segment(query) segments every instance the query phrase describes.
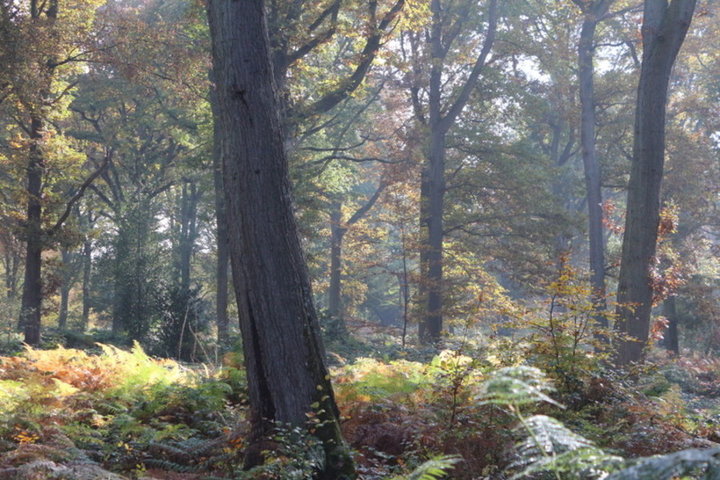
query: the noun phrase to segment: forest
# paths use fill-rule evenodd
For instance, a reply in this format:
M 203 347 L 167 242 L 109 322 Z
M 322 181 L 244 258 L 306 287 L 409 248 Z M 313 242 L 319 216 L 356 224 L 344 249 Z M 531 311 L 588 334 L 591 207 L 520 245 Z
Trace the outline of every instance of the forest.
M 591 479 L 626 480 L 720 480 L 720 2 L 716 0 L 0 0 L 0 480 L 432 480 Z

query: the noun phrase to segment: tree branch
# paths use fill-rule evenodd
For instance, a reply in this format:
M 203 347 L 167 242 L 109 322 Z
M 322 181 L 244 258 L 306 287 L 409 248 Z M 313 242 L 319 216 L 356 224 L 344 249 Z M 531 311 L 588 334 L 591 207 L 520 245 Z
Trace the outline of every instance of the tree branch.
M 459 95 L 446 114 L 441 120 L 441 128 L 447 131 L 464 108 L 469 98 L 472 91 L 476 86 L 480 75 L 485 65 L 496 35 L 497 25 L 497 0 L 491 0 L 488 9 L 488 28 L 484 43 L 480 53 L 477 58 L 473 68 Z
M 75 203 L 83 197 L 85 192 L 92 184 L 97 177 L 106 169 L 109 164 L 111 159 L 111 154 L 104 159 L 104 160 L 100 167 L 93 172 L 83 183 L 73 197 L 70 198 L 66 205 L 65 210 L 53 227 L 52 227 L 46 232 L 48 236 L 54 235 L 62 226 L 69 216 Z
M 327 112 L 349 96 L 362 82 L 370 68 L 380 47 L 381 40 L 392 23 L 399 14 L 404 6 L 405 0 L 397 0 L 393 6 L 384 16 L 380 23 L 372 29 L 372 33 L 368 38 L 364 48 L 360 55 L 361 60 L 352 74 L 347 78 L 334 90 L 326 94 L 321 98 L 312 104 L 303 108 L 296 112 L 291 117 L 307 118 L 316 115 Z

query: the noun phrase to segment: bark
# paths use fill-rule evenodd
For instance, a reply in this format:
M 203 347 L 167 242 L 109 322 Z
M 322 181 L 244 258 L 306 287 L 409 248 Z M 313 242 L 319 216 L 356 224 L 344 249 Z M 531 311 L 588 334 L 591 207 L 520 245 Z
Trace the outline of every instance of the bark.
M 74 269 L 72 255 L 69 251 L 63 249 L 61 250 L 62 266 L 60 293 L 60 302 L 58 314 L 58 326 L 61 330 L 66 328 L 68 316 L 69 298 L 71 287 L 74 282 Z
M 595 319 L 601 327 L 608 327 L 608 318 L 604 313 L 606 309 L 605 264 L 605 250 L 603 226 L 601 170 L 596 150 L 595 133 L 596 120 L 594 82 L 594 40 L 596 28 L 600 18 L 606 14 L 613 0 L 600 0 L 589 4 L 584 4 L 584 16 L 578 48 L 578 71 L 579 93 L 581 105 L 581 135 L 582 155 L 588 204 L 588 232 L 590 275 L 590 283 L 592 291 L 592 304 L 596 312 Z
M 633 156 L 628 190 L 626 220 L 621 257 L 621 266 L 618 285 L 616 330 L 630 338 L 617 341 L 615 360 L 619 366 L 642 360 L 644 348 L 648 341 L 652 303 L 652 291 L 651 270 L 655 259 L 660 206 L 660 192 L 664 163 L 666 107 L 670 74 L 675 60 L 691 22 L 696 0 L 674 0 L 668 5 L 665 0 L 645 0 L 642 32 L 643 42 L 643 55 L 636 107 Z
M 402 297 L 401 302 L 403 315 L 402 338 L 402 346 L 405 347 L 406 341 L 407 329 L 409 318 L 410 292 L 407 258 L 406 237 L 405 230 L 403 226 L 400 227 L 401 234 L 402 264 L 403 269 L 401 275 L 398 275 L 399 287 L 400 294 Z
M 41 271 L 43 244 L 41 192 L 44 167 L 44 158 L 41 150 L 40 143 L 42 137 L 43 119 L 34 114 L 31 119 L 30 137 L 32 142 L 30 147 L 27 172 L 27 203 L 25 233 L 26 241 L 25 269 L 20 316 L 20 324 L 24 333 L 24 341 L 29 345 L 38 345 L 40 341 L 42 294 Z
M 83 243 L 83 266 L 82 289 L 82 315 L 81 319 L 82 331 L 86 331 L 89 326 L 90 304 L 90 286 L 92 270 L 92 241 L 87 237 Z
M 312 297 L 308 272 L 303 256 L 291 204 L 287 162 L 280 123 L 279 104 L 269 56 L 269 42 L 262 0 L 246 0 L 239 2 L 211 0 L 208 5 L 215 84 L 218 104 L 223 164 L 223 178 L 230 238 L 230 256 L 243 340 L 250 404 L 251 435 L 246 456 L 246 467 L 261 462 L 262 439 L 271 432 L 276 422 L 309 428 L 323 443 L 326 459 L 323 470 L 316 477 L 323 480 L 355 478 L 354 465 L 340 434 L 337 409 L 324 359 L 325 354 Z M 308 421 L 308 414 L 314 411 L 318 423 Z
M 62 330 L 66 328 L 68 316 L 69 299 L 70 287 L 64 284 L 60 288 L 60 301 L 58 317 L 58 328 Z
M 443 299 L 442 294 L 443 272 L 443 247 L 444 233 L 443 222 L 445 183 L 445 134 L 441 132 L 431 132 L 429 154 L 427 197 L 427 216 L 425 220 L 425 226 L 427 234 L 425 247 L 427 267 L 426 265 L 427 276 L 424 282 L 426 290 L 427 299 L 425 317 L 423 321 L 423 332 L 424 336 L 420 339 L 422 344 L 437 344 L 440 340 L 443 323 Z
M 668 327 L 663 340 L 664 346 L 666 349 L 672 352 L 677 356 L 680 354 L 678 328 L 678 318 L 676 302 L 676 297 L 673 295 L 664 300 L 663 307 L 663 313 L 668 321 Z
M 182 195 L 180 201 L 180 236 L 178 244 L 178 270 L 180 281 L 180 287 L 183 292 L 188 292 L 190 288 L 191 278 L 191 264 L 195 243 L 197 236 L 197 208 L 202 192 L 198 191 L 197 186 L 194 182 L 189 181 L 184 183 L 182 187 Z
M 228 237 L 228 229 L 225 206 L 222 173 L 222 149 L 220 139 L 219 123 L 215 120 L 213 134 L 214 138 L 213 159 L 213 174 L 215 201 L 217 256 L 216 262 L 216 319 L 218 343 L 222 345 L 227 342 L 229 325 L 228 308 L 228 290 L 229 280 L 228 272 L 229 266 Z M 211 100 L 213 112 L 217 109 L 214 89 L 211 93 Z M 216 120 L 218 114 L 214 113 Z
M 342 224 L 341 204 L 336 202 L 332 205 L 330 218 L 331 222 L 331 242 L 330 283 L 328 291 L 328 314 L 336 321 L 341 321 L 342 317 L 341 296 L 342 253 L 342 244 L 344 236 L 347 230 Z
M 9 235 L 2 239 L 3 245 L 3 260 L 5 283 L 6 296 L 9 301 L 14 301 L 17 295 L 18 272 L 21 263 L 20 252 L 18 249 L 18 245 L 14 237 Z

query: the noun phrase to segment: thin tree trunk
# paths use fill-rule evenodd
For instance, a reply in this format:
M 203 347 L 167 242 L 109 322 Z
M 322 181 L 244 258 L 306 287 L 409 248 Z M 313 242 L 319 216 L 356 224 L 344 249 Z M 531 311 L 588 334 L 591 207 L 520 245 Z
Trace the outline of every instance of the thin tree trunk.
M 89 326 L 90 306 L 90 286 L 92 270 L 92 241 L 87 237 L 83 243 L 83 268 L 82 291 L 82 314 L 81 323 L 83 332 L 87 330 Z
M 303 256 L 290 198 L 290 184 L 279 115 L 279 102 L 270 62 L 263 0 L 245 0 L 238 2 L 211 0 L 208 5 L 215 84 L 223 149 L 223 178 L 230 237 L 230 255 L 242 334 L 250 404 L 251 435 L 246 456 L 246 466 L 252 466 L 262 461 L 263 440 L 279 423 L 308 428 L 308 413 L 319 422 L 310 427 L 323 444 L 325 455 L 324 467 L 316 475 L 319 480 L 342 480 L 356 477 L 352 460 L 342 439 L 338 422 L 339 412 L 335 403 L 329 374 L 324 362 L 325 353 L 313 301 L 308 272 Z
M 342 250 L 342 243 L 346 230 L 342 225 L 341 203 L 335 201 L 331 208 L 331 242 L 330 283 L 328 291 L 328 312 L 331 318 L 336 322 L 343 322 L 343 315 L 341 301 Z
M 630 338 L 617 341 L 615 363 L 622 365 L 642 360 L 649 334 L 653 292 L 651 271 L 655 258 L 660 206 L 660 190 L 664 164 L 666 107 L 670 74 L 675 60 L 689 27 L 697 0 L 673 0 L 668 6 L 666 0 L 645 0 L 642 32 L 644 50 L 636 106 L 633 158 L 628 189 L 627 208 L 618 287 L 616 329 Z
M 60 288 L 60 301 L 58 317 L 58 328 L 62 330 L 67 327 L 69 300 L 70 288 L 64 284 Z
M 605 313 L 606 307 L 605 262 L 602 201 L 601 172 L 596 150 L 595 131 L 596 118 L 595 107 L 594 80 L 594 44 L 596 27 L 600 18 L 606 14 L 613 0 L 600 0 L 586 7 L 583 21 L 578 49 L 578 76 L 581 107 L 581 142 L 588 206 L 588 230 L 590 277 L 590 283 L 592 290 L 592 303 L 596 313 L 595 318 L 601 327 L 607 328 L 609 324 Z
M 4 253 L 4 268 L 6 295 L 8 300 L 14 301 L 17 295 L 17 288 L 18 272 L 20 265 L 20 258 L 14 247 L 11 247 L 9 243 L 5 247 L 6 249 Z
M 69 295 L 75 275 L 73 271 L 72 259 L 73 255 L 66 249 L 61 250 L 62 267 L 61 271 L 60 300 L 58 315 L 58 326 L 60 330 L 65 329 L 67 325 L 69 302 Z
M 197 235 L 197 208 L 201 195 L 194 182 L 185 182 L 182 188 L 182 192 L 180 214 L 180 237 L 178 243 L 178 247 L 180 286 L 182 292 L 189 292 L 191 281 L 191 265 L 194 248 Z

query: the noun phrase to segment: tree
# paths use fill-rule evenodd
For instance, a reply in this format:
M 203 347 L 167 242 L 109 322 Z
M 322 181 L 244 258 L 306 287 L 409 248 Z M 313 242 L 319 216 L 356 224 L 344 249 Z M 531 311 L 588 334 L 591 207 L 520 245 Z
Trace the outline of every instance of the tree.
M 340 330 L 345 330 L 341 297 L 342 293 L 342 256 L 343 240 L 348 230 L 365 216 L 375 204 L 387 185 L 384 180 L 381 180 L 377 188 L 367 201 L 353 213 L 347 221 L 343 221 L 342 208 L 342 204 L 339 200 L 332 203 L 330 216 L 331 220 L 331 242 L 330 283 L 328 291 L 328 312 L 331 317 L 339 323 Z
M 447 134 L 456 122 L 478 84 L 481 75 L 486 66 L 495 37 L 497 26 L 497 0 L 487 1 L 483 23 L 487 24 L 484 39 L 479 45 L 471 69 L 464 78 L 459 78 L 454 70 L 458 66 L 452 64 L 453 56 L 458 54 L 460 42 L 477 43 L 478 30 L 466 28 L 468 16 L 475 13 L 472 8 L 475 2 L 467 1 L 443 2 L 439 0 L 433 0 L 430 5 L 431 20 L 426 32 L 408 32 L 407 39 L 413 55 L 413 70 L 410 76 L 410 91 L 416 122 L 427 135 L 427 143 L 425 147 L 425 161 L 421 177 L 421 200 L 420 223 L 423 236 L 421 250 L 421 287 L 424 292 L 424 309 L 420 327 L 420 342 L 434 344 L 440 340 L 443 323 L 443 241 L 445 234 L 443 223 L 446 176 L 445 167 Z M 453 77 L 453 82 L 447 81 L 446 76 Z M 430 65 L 425 73 L 424 64 Z
M 313 304 L 309 277 L 303 257 L 291 203 L 287 162 L 279 113 L 279 101 L 270 59 L 269 43 L 263 0 L 236 1 L 210 0 L 208 7 L 212 44 L 213 74 L 222 149 L 223 176 L 229 231 L 230 256 L 240 319 L 251 409 L 252 432 L 245 466 L 253 466 L 261 461 L 260 444 L 278 423 L 302 427 L 307 425 L 309 414 L 319 421 L 309 428 L 323 443 L 325 454 L 324 469 L 316 476 L 329 480 L 355 477 L 354 466 L 341 437 L 338 420 L 339 416 L 326 366 L 318 321 Z
M 603 19 L 614 0 L 596 0 L 590 1 L 574 0 L 583 13 L 583 20 L 578 47 L 578 79 L 581 108 L 581 124 L 580 131 L 588 210 L 588 234 L 590 269 L 590 283 L 592 290 L 593 305 L 598 313 L 596 317 L 602 326 L 608 327 L 607 317 L 601 313 L 606 309 L 605 292 L 605 257 L 602 203 L 602 179 L 599 161 L 597 157 L 595 128 L 596 122 L 594 80 L 594 65 L 595 31 L 599 22 Z
M 617 320 L 614 329 L 628 336 L 617 341 L 615 361 L 621 366 L 641 359 L 649 335 L 653 293 L 651 271 L 655 257 L 660 215 L 660 187 L 662 182 L 665 153 L 665 125 L 669 80 L 673 65 L 690 25 L 697 0 L 645 0 L 642 32 L 643 48 L 641 71 L 636 101 L 633 154 L 628 190 L 626 220 L 623 240 L 617 298 Z
M 19 324 L 23 327 L 26 344 L 37 345 L 40 340 L 42 293 L 42 254 L 59 234 L 73 207 L 100 172 L 95 170 L 84 182 L 67 174 L 82 164 L 82 156 L 65 136 L 62 129 L 69 94 L 73 89 L 75 76 L 79 73 L 77 63 L 87 60 L 93 53 L 92 42 L 96 2 L 84 2 L 80 5 L 74 0 L 53 0 L 46 2 L 31 0 L 28 6 L 5 0 L 0 5 L 0 41 L 3 45 L 0 55 L 12 66 L 3 70 L 14 73 L 0 80 L 4 108 L 17 127 L 17 159 L 23 163 L 23 179 L 17 182 L 24 185 L 24 214 L 21 223 L 22 237 L 25 242 L 25 268 Z

